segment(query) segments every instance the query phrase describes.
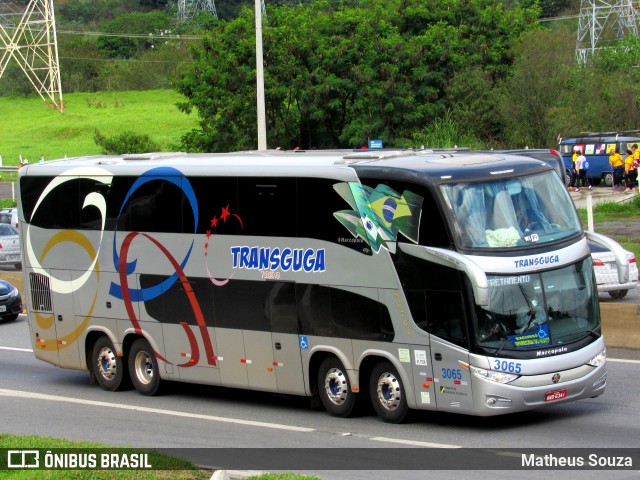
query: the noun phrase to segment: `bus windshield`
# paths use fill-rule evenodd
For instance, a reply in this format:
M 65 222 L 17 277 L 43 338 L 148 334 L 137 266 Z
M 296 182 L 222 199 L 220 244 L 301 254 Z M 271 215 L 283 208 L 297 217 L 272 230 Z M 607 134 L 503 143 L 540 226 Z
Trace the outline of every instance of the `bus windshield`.
M 488 275 L 490 295 L 489 307 L 476 306 L 475 328 L 477 345 L 481 347 L 504 350 L 518 350 L 532 348 L 539 349 L 543 347 L 567 343 L 595 333 L 599 326 L 599 312 L 596 293 L 593 288 L 591 258 L 585 258 L 584 260 L 560 269 L 539 273 L 533 273 L 516 276 Z
M 581 231 L 580 223 L 571 200 L 557 176 L 553 171 L 527 177 L 506 179 L 487 182 L 448 184 L 441 187 L 454 219 L 454 228 L 457 233 L 456 240 L 460 249 L 489 249 L 531 245 L 539 245 L 557 241 L 574 235 Z

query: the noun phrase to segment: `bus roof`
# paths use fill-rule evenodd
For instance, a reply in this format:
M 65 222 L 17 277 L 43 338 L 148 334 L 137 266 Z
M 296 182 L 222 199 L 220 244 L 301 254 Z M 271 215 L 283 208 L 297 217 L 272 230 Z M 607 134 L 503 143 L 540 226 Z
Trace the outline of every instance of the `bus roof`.
M 608 133 L 598 134 L 587 134 L 568 137 L 561 140 L 560 144 L 593 143 L 602 143 L 625 142 L 633 142 L 640 141 L 640 136 L 629 136 L 621 134 L 617 134 L 613 131 Z M 622 132 L 625 133 L 633 133 L 631 132 Z
M 505 173 L 529 174 L 551 168 L 544 162 L 536 159 L 500 152 L 493 153 L 437 149 L 433 150 L 331 150 L 287 151 L 277 150 L 190 154 L 179 152 L 161 152 L 112 156 L 104 155 L 69 158 L 30 165 L 20 170 L 20 175 L 59 175 L 76 168 L 99 167 L 117 175 L 138 175 L 153 167 L 174 167 L 190 175 L 201 176 L 215 174 L 221 176 L 313 176 L 327 174 L 333 170 L 338 177 L 341 170 L 372 171 L 378 170 L 392 176 L 392 171 L 420 173 L 441 183 L 448 180 L 457 181 L 483 178 L 494 178 L 496 174 Z

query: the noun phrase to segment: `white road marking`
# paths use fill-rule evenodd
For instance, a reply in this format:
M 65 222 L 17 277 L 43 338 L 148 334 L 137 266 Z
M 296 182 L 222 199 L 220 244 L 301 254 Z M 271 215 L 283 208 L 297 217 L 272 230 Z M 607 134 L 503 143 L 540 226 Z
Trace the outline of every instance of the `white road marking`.
M 8 347 L 0 346 L 0 350 L 18 351 L 23 352 L 27 352 L 32 353 L 33 351 L 33 349 L 22 348 L 12 347 Z
M 636 364 L 640 364 L 640 360 L 624 359 L 607 358 L 606 361 L 608 362 L 627 363 Z
M 316 430 L 311 428 L 292 426 L 280 424 L 254 421 L 200 414 L 153 408 L 131 405 L 123 405 L 106 402 L 88 400 L 70 397 L 63 397 L 16 390 L 0 389 L 0 396 L 23 398 L 94 406 L 105 408 L 109 408 L 164 415 L 210 421 L 242 425 L 291 431 L 300 432 L 312 432 Z
M 398 439 L 383 437 L 372 437 L 371 440 L 385 442 L 410 445 L 415 446 L 434 448 L 462 448 L 461 446 L 435 443 L 419 441 L 408 440 L 402 439 Z

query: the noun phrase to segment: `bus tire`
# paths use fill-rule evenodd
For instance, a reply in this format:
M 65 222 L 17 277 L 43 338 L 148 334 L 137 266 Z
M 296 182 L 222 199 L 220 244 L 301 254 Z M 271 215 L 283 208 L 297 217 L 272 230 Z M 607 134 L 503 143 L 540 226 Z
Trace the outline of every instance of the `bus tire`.
M 116 391 L 124 389 L 126 385 L 126 366 L 122 357 L 118 356 L 114 347 L 110 339 L 105 336 L 101 336 L 95 342 L 92 353 L 93 367 L 94 377 L 102 389 L 109 391 Z
M 153 350 L 146 339 L 138 338 L 131 346 L 128 357 L 128 362 L 129 372 L 134 388 L 141 394 L 150 396 L 157 395 L 160 391 L 161 378 L 160 379 L 157 359 Z
M 340 417 L 346 417 L 351 416 L 354 412 L 356 404 L 356 394 L 352 392 L 350 382 L 346 370 L 341 362 L 335 357 L 330 357 L 323 360 L 318 371 L 318 390 L 320 399 L 327 412 L 333 416 Z
M 384 421 L 390 423 L 400 423 L 404 420 L 408 413 L 408 407 L 404 388 L 397 370 L 393 365 L 388 362 L 380 362 L 373 368 L 370 378 L 369 390 L 371 398 L 371 402 L 378 416 Z

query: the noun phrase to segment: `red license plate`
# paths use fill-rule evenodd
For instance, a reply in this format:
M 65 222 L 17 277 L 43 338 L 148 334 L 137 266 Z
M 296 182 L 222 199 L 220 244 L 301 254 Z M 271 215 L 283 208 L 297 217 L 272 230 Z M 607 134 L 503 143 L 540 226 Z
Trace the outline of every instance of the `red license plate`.
M 561 389 L 563 390 L 558 390 L 550 392 L 545 393 L 545 400 L 546 402 L 551 401 L 553 401 L 561 399 L 566 398 L 567 394 L 567 390 L 565 389 Z

